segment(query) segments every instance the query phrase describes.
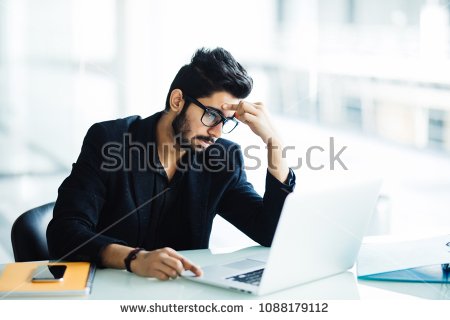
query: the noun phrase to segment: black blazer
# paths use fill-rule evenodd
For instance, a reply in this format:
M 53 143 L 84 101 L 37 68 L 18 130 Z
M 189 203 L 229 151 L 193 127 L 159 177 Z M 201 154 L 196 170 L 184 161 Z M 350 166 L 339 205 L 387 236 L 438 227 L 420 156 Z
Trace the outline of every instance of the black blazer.
M 110 243 L 118 243 L 134 247 L 142 246 L 145 234 L 148 230 L 151 214 L 151 198 L 155 195 L 153 191 L 155 172 L 151 167 L 141 167 L 144 162 L 156 152 L 154 148 L 156 124 L 162 114 L 161 112 L 144 119 L 137 116 L 94 124 L 88 131 L 84 140 L 80 154 L 69 175 L 58 189 L 58 195 L 52 219 L 47 229 L 47 238 L 51 259 L 82 260 L 94 261 L 101 265 L 100 251 Z M 183 245 L 173 248 L 179 250 L 207 248 L 214 216 L 219 214 L 255 241 L 265 246 L 270 246 L 286 196 L 292 191 L 295 183 L 295 177 L 291 169 L 288 185 L 283 184 L 267 172 L 266 179 L 266 190 L 263 198 L 257 194 L 251 184 L 247 181 L 244 169 L 242 152 L 237 144 L 224 139 L 218 139 L 216 143 L 208 148 L 203 154 L 193 154 L 190 161 L 197 162 L 194 170 L 189 169 L 185 170 L 186 187 L 181 191 L 183 204 L 180 210 L 183 218 L 182 226 L 189 236 L 182 240 Z M 126 156 L 121 159 L 106 159 L 104 155 L 108 146 Z M 149 146 L 147 154 L 132 151 L 132 147 L 137 143 Z M 166 227 L 161 226 L 156 230 L 160 233 L 170 232 Z M 111 170 L 114 164 L 116 170 Z

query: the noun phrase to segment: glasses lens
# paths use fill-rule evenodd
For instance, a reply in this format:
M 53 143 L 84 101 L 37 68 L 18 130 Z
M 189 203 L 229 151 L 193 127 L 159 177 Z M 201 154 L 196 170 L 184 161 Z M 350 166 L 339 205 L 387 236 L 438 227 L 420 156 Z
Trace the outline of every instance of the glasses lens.
M 229 133 L 234 130 L 234 129 L 237 125 L 237 122 L 234 120 L 230 120 L 226 121 L 222 128 L 222 132 L 226 134 L 227 133 Z
M 212 110 L 208 109 L 209 110 L 205 110 L 205 111 L 202 118 L 202 122 L 205 126 L 209 126 L 209 127 L 217 125 L 221 120 L 221 119 L 220 115 Z

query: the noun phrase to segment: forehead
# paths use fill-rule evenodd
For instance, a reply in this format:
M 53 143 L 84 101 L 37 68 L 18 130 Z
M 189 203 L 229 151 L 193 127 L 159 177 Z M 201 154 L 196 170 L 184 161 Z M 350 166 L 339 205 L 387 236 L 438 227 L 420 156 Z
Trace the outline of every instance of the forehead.
M 199 101 L 206 106 L 211 107 L 218 110 L 224 114 L 225 116 L 230 117 L 234 114 L 234 111 L 226 110 L 223 109 L 224 105 L 229 104 L 237 104 L 241 101 L 240 100 L 229 93 L 227 92 L 215 92 L 215 93 L 208 97 L 200 98 L 198 98 L 198 102 Z

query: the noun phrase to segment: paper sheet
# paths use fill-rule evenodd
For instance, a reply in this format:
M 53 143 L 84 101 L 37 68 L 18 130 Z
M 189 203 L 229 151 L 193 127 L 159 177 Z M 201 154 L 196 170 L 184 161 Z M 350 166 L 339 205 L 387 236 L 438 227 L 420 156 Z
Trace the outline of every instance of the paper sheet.
M 450 263 L 450 235 L 444 235 L 435 237 L 411 241 L 406 241 L 386 243 L 366 243 L 362 245 L 357 262 L 357 272 L 358 276 L 363 276 L 380 273 L 419 267 L 439 264 Z

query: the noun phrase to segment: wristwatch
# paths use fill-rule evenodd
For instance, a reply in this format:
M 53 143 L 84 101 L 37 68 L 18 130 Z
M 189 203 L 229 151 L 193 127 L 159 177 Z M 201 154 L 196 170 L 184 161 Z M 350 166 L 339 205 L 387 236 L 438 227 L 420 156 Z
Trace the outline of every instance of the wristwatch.
M 129 252 L 129 253 L 125 259 L 124 260 L 125 265 L 126 269 L 128 272 L 132 272 L 131 268 L 130 267 L 131 261 L 136 259 L 137 257 L 138 252 L 139 252 L 145 249 L 142 248 L 136 248 Z

